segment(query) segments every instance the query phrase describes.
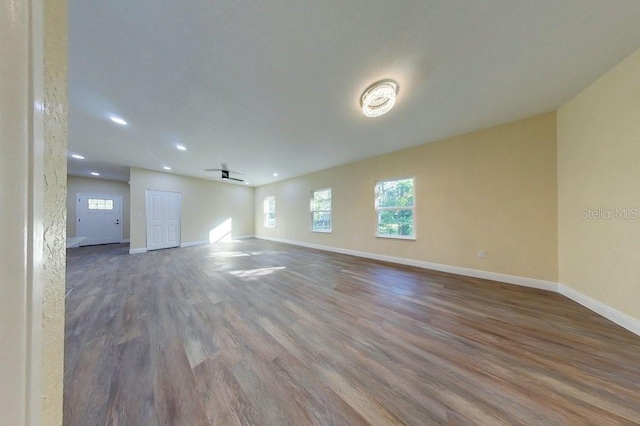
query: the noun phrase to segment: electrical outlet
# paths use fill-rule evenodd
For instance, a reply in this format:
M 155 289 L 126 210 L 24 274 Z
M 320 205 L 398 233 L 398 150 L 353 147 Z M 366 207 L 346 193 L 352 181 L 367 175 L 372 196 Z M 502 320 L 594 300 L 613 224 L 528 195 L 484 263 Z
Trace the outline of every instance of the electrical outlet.
M 486 256 L 486 254 L 484 250 L 478 250 L 477 253 L 477 257 L 480 258 L 485 258 Z

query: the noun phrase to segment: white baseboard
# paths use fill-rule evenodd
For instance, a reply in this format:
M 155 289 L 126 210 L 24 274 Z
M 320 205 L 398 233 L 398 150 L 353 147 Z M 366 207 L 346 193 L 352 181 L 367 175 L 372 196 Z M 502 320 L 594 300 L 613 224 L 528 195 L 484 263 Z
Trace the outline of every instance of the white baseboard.
M 549 281 L 492 272 L 453 266 L 397 257 L 315 244 L 277 238 L 261 236 L 256 236 L 255 238 L 316 249 L 394 263 L 451 273 L 466 276 L 485 279 L 555 292 L 563 295 L 619 325 L 635 334 L 640 336 L 640 321 L 564 285 L 559 283 Z
M 130 243 L 130 239 L 123 239 L 119 242 L 122 244 L 126 243 Z
M 232 240 L 243 240 L 248 239 L 255 238 L 255 235 L 246 235 L 242 236 L 237 236 L 232 238 Z
M 181 247 L 188 247 L 204 245 L 212 243 L 208 240 L 203 240 L 199 241 L 189 242 L 183 243 L 179 246 Z M 245 236 L 241 236 L 233 237 L 232 239 L 233 241 L 254 238 L 254 235 L 247 235 Z
M 637 335 L 640 335 L 640 321 L 609 306 L 575 290 L 563 284 L 558 284 L 558 292 L 568 298 L 574 301 L 600 315 L 606 318 Z
M 210 240 L 200 240 L 202 241 L 197 241 L 182 243 L 180 245 L 181 249 L 183 247 L 189 247 L 203 245 L 211 243 L 208 241 Z
M 366 258 L 422 268 L 472 277 L 485 279 L 539 289 L 547 290 L 557 292 L 558 284 L 554 282 L 505 274 L 447 265 L 417 260 L 346 249 L 289 240 L 261 236 L 257 236 L 256 238 L 322 250 Z
M 179 247 L 186 247 L 197 246 L 206 244 L 210 244 L 209 243 L 208 239 L 207 241 L 197 241 L 193 242 L 181 243 Z M 131 249 L 129 250 L 129 254 L 134 254 L 145 253 L 148 251 L 147 248 L 134 248 L 136 249 Z
M 196 241 L 181 243 L 180 246 L 182 248 L 210 244 L 210 240 L 202 240 L 200 241 Z M 135 249 L 130 249 L 129 254 L 147 253 L 147 248 L 137 248 Z M 242 240 L 246 239 L 255 238 L 254 234 L 242 236 L 234 237 L 233 240 Z M 129 242 L 129 240 L 123 240 L 123 242 Z

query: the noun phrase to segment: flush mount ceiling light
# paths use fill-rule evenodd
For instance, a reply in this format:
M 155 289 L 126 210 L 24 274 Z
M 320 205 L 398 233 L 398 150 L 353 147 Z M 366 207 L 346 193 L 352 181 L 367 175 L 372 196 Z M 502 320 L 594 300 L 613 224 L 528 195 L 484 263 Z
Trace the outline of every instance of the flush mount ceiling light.
M 177 146 L 176 144 L 176 149 L 183 151 L 186 151 L 187 148 L 183 145 L 179 144 Z
M 81 159 L 79 160 L 85 159 L 85 157 L 81 155 L 77 154 L 72 154 L 71 157 L 75 159 Z
M 171 167 L 167 166 L 163 166 L 163 169 L 168 171 L 171 170 Z
M 360 100 L 360 104 L 364 115 L 368 117 L 377 117 L 386 113 L 394 106 L 399 89 L 399 85 L 396 81 L 389 79 L 385 79 L 374 83 L 367 88 L 363 93 Z
M 128 123 L 123 119 L 117 116 L 110 116 L 109 118 L 114 122 L 122 126 L 126 126 Z
M 89 173 L 94 176 L 100 176 L 100 173 L 94 172 Z

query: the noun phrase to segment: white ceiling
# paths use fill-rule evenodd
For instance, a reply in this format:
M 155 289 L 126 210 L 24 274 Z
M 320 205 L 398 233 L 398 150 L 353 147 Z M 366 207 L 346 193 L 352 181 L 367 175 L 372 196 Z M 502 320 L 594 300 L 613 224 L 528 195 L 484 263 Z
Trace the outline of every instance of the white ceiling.
M 86 176 L 93 169 L 108 178 L 128 180 L 128 165 L 158 170 L 167 164 L 175 173 L 199 177 L 218 176 L 202 169 L 220 167 L 221 162 L 244 174 L 252 187 L 556 109 L 640 47 L 640 0 L 319 0 L 315 1 L 255 0 L 136 0 L 70 0 L 69 119 L 69 153 L 82 153 L 88 160 L 69 159 L 69 174 Z M 359 110 L 359 95 L 370 83 L 383 78 L 393 78 L 401 84 L 398 101 L 393 111 L 379 118 L 366 118 Z M 123 128 L 108 120 L 110 113 L 123 117 L 130 124 Z M 189 148 L 185 153 L 174 149 L 178 142 Z

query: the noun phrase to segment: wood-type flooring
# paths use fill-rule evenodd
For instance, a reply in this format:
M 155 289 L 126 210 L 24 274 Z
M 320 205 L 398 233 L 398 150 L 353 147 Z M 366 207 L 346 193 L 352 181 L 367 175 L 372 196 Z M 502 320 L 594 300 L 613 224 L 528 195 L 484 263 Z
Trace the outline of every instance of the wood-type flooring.
M 640 421 L 640 338 L 568 299 L 549 292 L 253 239 L 241 241 L 128 255 L 128 244 L 68 249 L 64 394 L 64 424 L 69 426 L 112 425 L 236 425 L 545 424 L 627 424 Z

